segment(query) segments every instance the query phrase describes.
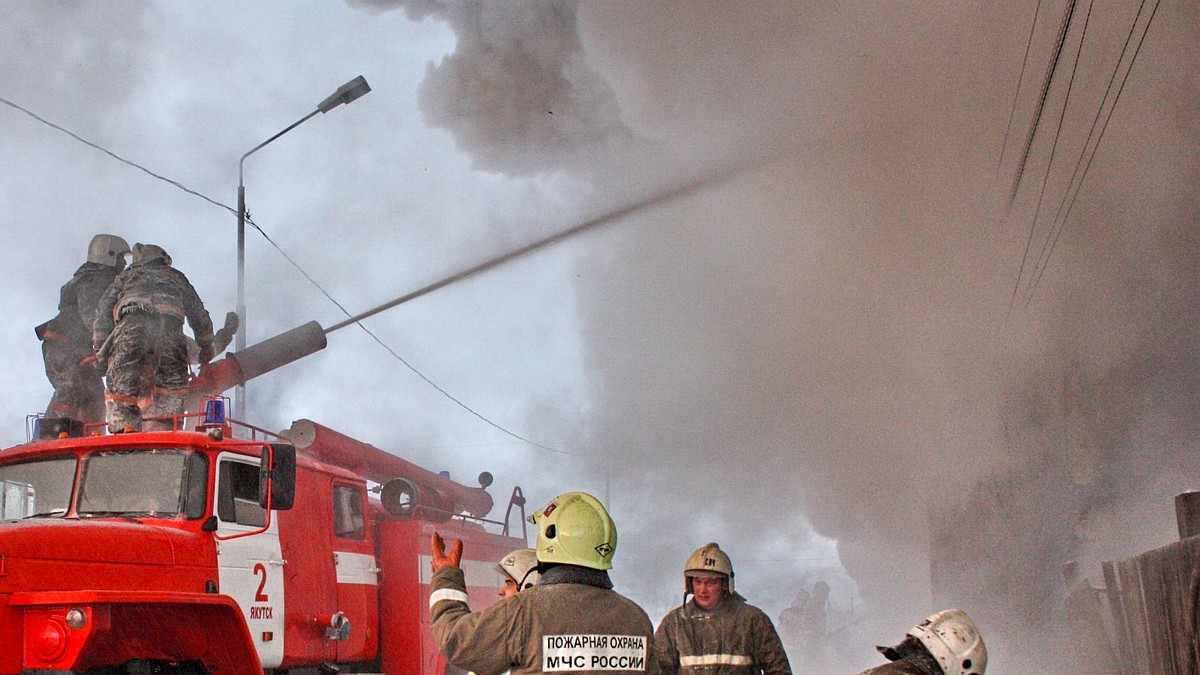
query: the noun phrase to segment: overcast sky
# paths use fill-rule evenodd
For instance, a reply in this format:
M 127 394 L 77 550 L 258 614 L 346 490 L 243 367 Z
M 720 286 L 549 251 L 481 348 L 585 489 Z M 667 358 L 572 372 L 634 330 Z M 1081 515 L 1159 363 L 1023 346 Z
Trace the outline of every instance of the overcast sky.
M 929 521 L 967 495 L 996 494 L 1008 520 L 961 524 L 964 557 L 998 569 L 1049 570 L 1075 556 L 1094 579 L 1100 564 L 1164 544 L 1174 536 L 1171 495 L 1196 486 L 1200 365 L 1199 145 L 1200 13 L 1195 2 L 1161 4 L 1066 221 L 1055 221 L 1138 7 L 1104 0 L 1078 6 L 1015 199 L 1008 203 L 1066 2 L 1045 2 L 1030 39 L 1035 3 L 889 2 L 348 2 L 17 2 L 0 3 L 0 97 L 222 205 L 215 204 L 118 161 L 11 106 L 0 104 L 0 195 L 8 253 L 0 344 L 7 370 L 0 435 L 6 445 L 25 440 L 25 415 L 42 410 L 50 394 L 32 327 L 53 316 L 58 293 L 99 231 L 165 247 L 218 321 L 236 302 L 236 196 L 240 155 L 311 111 L 338 86 L 361 73 L 374 89 L 365 98 L 312 119 L 246 160 L 248 211 L 269 238 L 248 230 L 247 318 L 250 345 L 307 321 L 332 324 L 356 314 L 500 253 L 611 212 L 623 214 L 570 240 L 370 318 L 365 325 L 419 375 L 354 325 L 331 334 L 328 349 L 251 383 L 250 420 L 276 430 L 307 417 L 471 484 L 482 469 L 495 473 L 498 511 L 517 483 L 535 504 L 576 488 L 607 498 L 622 533 L 614 572 L 619 587 L 657 618 L 679 600 L 683 559 L 711 539 L 731 552 L 742 592 L 775 617 L 799 587 L 829 581 L 836 610 L 855 613 L 838 646 L 841 671 L 877 663 L 872 645 L 894 642 L 922 616 L 953 602 L 980 618 L 998 672 L 1046 672 L 1047 646 L 1029 646 L 1045 592 L 982 575 L 972 590 L 930 578 Z M 1126 66 L 1151 10 L 1147 5 L 1124 57 Z

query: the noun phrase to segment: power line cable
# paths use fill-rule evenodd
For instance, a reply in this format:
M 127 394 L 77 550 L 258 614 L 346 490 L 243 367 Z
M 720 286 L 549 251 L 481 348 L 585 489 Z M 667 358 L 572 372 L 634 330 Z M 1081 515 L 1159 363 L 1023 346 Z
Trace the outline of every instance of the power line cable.
M 17 110 L 48 126 L 68 135 L 76 140 L 102 152 L 123 163 L 140 170 L 155 178 L 168 183 L 186 192 L 227 210 L 236 215 L 236 210 L 187 187 L 178 182 L 167 178 L 129 160 L 125 159 L 106 149 L 60 126 L 41 117 L 29 110 L 7 99 L 0 98 L 0 102 Z
M 1081 55 L 1083 45 L 1086 39 L 1087 31 L 1094 2 L 1089 0 L 1088 8 L 1078 44 L 1066 92 L 1064 98 L 1063 105 L 1053 139 L 1050 156 L 1042 180 L 1042 184 L 1036 209 L 1031 225 L 1031 236 L 1035 231 L 1045 199 L 1049 176 L 1057 154 L 1058 143 L 1066 116 Z M 1053 223 L 1041 250 L 1044 252 L 1049 241 L 1050 235 L 1053 231 Z M 1032 294 L 1032 282 L 1027 288 L 1026 306 Z M 1032 274 L 1037 275 L 1039 268 L 1036 263 Z M 1041 253 L 1039 253 L 1039 263 L 1041 259 Z
M 1002 141 L 1002 149 L 996 169 L 998 175 L 1002 167 L 1010 133 L 1014 122 L 1017 103 L 1022 86 L 1031 48 L 1037 22 L 1040 12 L 1041 0 L 1038 1 L 1033 18 L 1021 67 L 1017 86 L 1014 92 L 1008 123 Z
M 1119 101 L 1125 85 L 1136 61 L 1160 4 L 1160 0 L 1156 0 L 1145 27 L 1135 49 L 1134 53 L 1131 58 L 1129 67 L 1122 78 L 1121 83 L 1114 98 L 1113 104 L 1106 116 L 1096 143 L 1089 158 L 1080 181 L 1080 187 L 1090 168 L 1091 161 L 1103 138 L 1105 132 Z M 1064 222 L 1069 215 L 1079 191 L 1078 188 L 1063 217 Z
M 185 186 L 181 183 L 167 178 L 135 162 L 126 159 L 54 123 L 11 101 L 0 97 L 0 102 L 28 115 L 37 121 L 68 135 L 72 138 L 146 174 L 237 215 L 237 210 Z M 444 396 L 468 412 L 491 426 L 516 439 L 540 449 L 563 454 L 576 454 L 546 446 L 514 433 L 478 412 L 434 382 L 396 352 L 360 322 L 355 321 L 364 331 L 402 364 Z M 290 256 L 258 225 L 247 214 L 246 221 L 321 293 L 348 317 L 352 317 L 349 311 L 328 292 L 300 265 Z
M 1020 161 L 1010 191 L 1008 205 L 1010 209 L 1015 200 L 1030 152 L 1040 121 L 1061 53 L 1066 35 L 1076 4 L 1076 0 L 1071 0 L 1061 21 L 1053 54 L 1043 81 L 1043 85 L 1027 137 Z
M 1009 204 L 1010 209 L 1015 199 L 1035 135 L 1040 122 L 1045 103 L 1059 62 L 1067 31 L 1072 18 L 1077 0 L 1071 0 L 1061 23 L 1054 51 L 1044 81 L 1042 91 L 1014 182 L 1010 193 Z M 1032 243 L 1034 231 L 1032 226 L 1023 251 L 1018 272 L 1006 314 L 1006 323 L 1010 316 L 1017 296 Z
M 1108 105 L 1110 96 L 1136 29 L 1137 24 L 1146 5 L 1146 0 L 1141 0 L 1139 7 L 1114 67 L 1100 104 L 1098 107 L 1087 137 L 1078 157 L 1068 188 L 1064 193 L 1055 215 L 1056 223 L 1062 214 L 1068 198 L 1072 191 L 1076 187 L 1076 180 L 1084 163 L 1084 159 L 1092 145 L 1093 138 L 1100 123 L 1100 118 Z
M 1118 101 L 1158 8 L 1160 0 L 1156 0 L 1141 36 L 1138 41 L 1133 54 L 1106 116 L 1089 155 L 1086 141 L 1075 170 L 1072 175 L 1073 193 L 1069 184 L 1055 217 L 1053 239 L 1037 274 L 1032 281 L 1030 293 L 1035 290 L 1054 251 L 1058 240 L 1080 191 L 1108 124 L 1115 110 Z M 1105 106 L 1109 93 L 1118 73 L 1129 43 L 1136 30 L 1136 26 L 1146 2 L 1142 0 L 1138 13 L 1135 18 L 1109 83 L 1088 137 L 1089 142 Z M 1074 179 L 1079 170 L 1081 161 L 1083 165 L 1083 170 L 1076 184 Z M 1070 201 L 1064 209 L 1069 194 Z
M 359 318 L 354 316 L 339 302 L 334 298 L 312 277 L 247 216 L 246 221 L 252 224 L 272 246 L 332 303 L 349 318 L 338 326 L 355 324 L 405 367 L 443 396 L 488 425 L 511 437 L 540 449 L 562 454 L 574 455 L 579 454 L 547 446 L 520 435 L 502 426 L 477 411 L 436 383 L 403 357 L 363 324 Z M 328 328 L 326 334 L 332 331 Z

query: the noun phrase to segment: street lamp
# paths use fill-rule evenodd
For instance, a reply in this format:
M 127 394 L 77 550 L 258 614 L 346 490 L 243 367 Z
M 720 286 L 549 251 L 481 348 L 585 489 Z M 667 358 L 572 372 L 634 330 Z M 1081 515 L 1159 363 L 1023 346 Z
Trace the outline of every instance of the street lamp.
M 370 88 L 364 77 L 360 75 L 340 87 L 331 95 L 318 104 L 316 109 L 253 148 L 242 156 L 239 165 L 238 207 L 237 256 L 237 312 L 240 319 L 240 326 L 235 339 L 235 351 L 242 352 L 246 346 L 247 323 L 245 301 L 245 225 L 246 217 L 244 177 L 244 161 L 252 154 L 319 113 L 326 113 L 341 104 L 348 104 L 369 92 Z M 245 383 L 236 386 L 236 394 L 234 416 L 237 420 L 245 421 L 246 396 Z

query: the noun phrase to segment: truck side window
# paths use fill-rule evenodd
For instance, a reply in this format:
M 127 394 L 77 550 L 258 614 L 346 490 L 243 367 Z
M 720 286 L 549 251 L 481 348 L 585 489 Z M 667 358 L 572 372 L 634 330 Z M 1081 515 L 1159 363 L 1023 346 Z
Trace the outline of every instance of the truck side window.
M 197 519 L 203 517 L 206 511 L 207 504 L 208 460 L 207 456 L 199 453 L 192 453 L 188 458 L 185 469 L 184 492 L 184 514 L 189 519 Z
M 73 456 L 14 463 L 0 466 L 0 520 L 12 520 L 30 517 L 61 517 L 67 513 L 75 476 L 76 460 Z
M 363 492 L 355 486 L 341 485 L 335 485 L 333 494 L 334 498 L 334 532 L 336 536 L 343 538 L 361 540 L 365 539 L 365 531 L 363 505 Z
M 223 521 L 258 527 L 266 525 L 266 512 L 258 503 L 259 466 L 255 464 L 233 461 L 222 461 L 220 468 L 217 511 L 219 518 Z

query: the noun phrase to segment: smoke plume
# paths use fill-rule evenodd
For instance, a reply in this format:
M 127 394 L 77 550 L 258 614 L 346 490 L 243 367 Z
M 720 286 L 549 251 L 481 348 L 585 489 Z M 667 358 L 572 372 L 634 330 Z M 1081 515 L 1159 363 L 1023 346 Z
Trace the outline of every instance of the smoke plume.
M 379 333 L 466 401 L 488 400 L 491 372 L 521 370 L 509 382 L 561 382 L 498 404 L 500 423 L 576 454 L 496 450 L 496 474 L 520 475 L 530 497 L 583 487 L 607 500 L 621 531 L 614 580 L 656 620 L 682 598 L 681 565 L 691 550 L 715 540 L 734 558 L 739 591 L 774 618 L 800 589 L 831 585 L 828 654 L 793 654 L 797 672 L 852 672 L 881 661 L 872 646 L 893 643 L 927 613 L 956 604 L 979 620 L 997 673 L 1074 672 L 1054 657 L 1059 566 L 1071 559 L 1096 583 L 1100 561 L 1131 556 L 1173 539 L 1170 496 L 1195 485 L 1200 398 L 1199 181 L 1200 4 L 1162 3 L 1061 234 L 1051 225 L 1137 8 L 1094 6 L 1074 80 L 1059 72 L 1013 208 L 1005 203 L 1062 6 L 1044 2 L 1021 88 L 1017 87 L 1034 7 L 1018 3 L 588 2 L 350 1 L 351 6 L 448 26 L 458 43 L 439 32 L 421 47 L 389 41 L 396 22 L 342 5 L 312 9 L 339 29 L 337 63 L 297 59 L 306 34 L 273 6 L 219 5 L 222 30 L 165 4 L 0 3 L 6 93 L 86 136 L 227 202 L 239 156 L 295 118 L 350 74 L 363 71 L 377 91 L 255 156 L 247 176 L 255 217 L 305 264 L 330 263 L 316 275 L 355 309 L 428 282 L 466 258 L 545 236 L 562 214 L 592 218 L 734 168 L 734 172 L 622 216 L 558 249 L 537 254 L 544 267 L 509 267 L 513 321 L 500 326 L 490 289 L 417 305 Z M 231 214 L 141 176 L 14 113 L 2 133 L 23 179 L 9 191 L 11 249 L 18 250 L 5 337 L 38 405 L 45 388 L 30 327 L 50 317 L 56 290 L 77 264 L 90 233 L 109 230 L 168 247 L 218 316 L 232 304 Z M 283 423 L 340 405 L 354 414 L 324 421 L 349 433 L 386 416 L 387 432 L 359 434 L 382 448 L 401 437 L 461 477 L 477 463 L 446 450 L 441 408 L 424 405 L 381 366 L 342 387 L 350 368 L 332 354 L 355 343 L 347 330 L 342 345 L 286 374 L 313 373 L 317 386 L 257 384 L 256 395 Z M 257 237 L 253 238 L 250 323 L 258 338 L 313 318 L 312 294 Z M 479 168 L 456 186 L 438 182 L 456 166 L 447 137 Z M 437 52 L 418 88 L 399 60 Z M 410 85 L 433 132 L 411 123 Z M 288 59 L 258 59 L 268 33 Z M 537 278 L 574 285 L 532 293 Z M 1056 122 L 1069 81 L 1073 87 L 1061 130 Z M 1074 25 L 1063 53 L 1072 55 L 1082 24 Z
M 616 203 L 646 184 L 777 154 L 787 155 L 703 191 L 626 217 L 599 256 L 579 256 L 579 305 L 595 388 L 589 449 L 605 458 L 593 468 L 611 484 L 635 596 L 662 598 L 686 552 L 714 538 L 731 551 L 750 599 L 777 611 L 822 563 L 804 560 L 828 537 L 853 584 L 835 584 L 834 602 L 865 598 L 868 611 L 848 620 L 860 651 L 842 665 L 870 663 L 868 644 L 895 638 L 938 604 L 958 604 L 978 616 L 1004 672 L 1045 672 L 1047 652 L 1023 645 L 1052 608 L 1058 564 L 1071 557 L 1090 563 L 1134 554 L 1170 536 L 1169 501 L 1182 466 L 1195 470 L 1198 293 L 1196 117 L 1187 111 L 1196 90 L 1195 9 L 1159 16 L 1077 204 L 1034 287 L 1029 268 L 1016 280 L 1026 242 L 1037 252 L 1050 231 L 1044 214 L 1030 234 L 1038 183 L 1026 184 L 1011 214 L 998 208 L 1014 158 L 996 161 L 1029 118 L 1028 81 L 1013 104 L 1030 15 L 1024 10 L 956 4 L 829 7 L 796 3 L 532 3 L 468 6 L 400 2 L 411 16 L 440 18 L 457 31 L 458 51 L 430 69 L 421 94 L 430 123 L 449 129 L 481 166 L 509 172 L 574 171 L 591 175 L 600 198 Z M 1084 57 L 1092 79 L 1073 92 L 1062 143 L 1076 156 L 1090 121 L 1132 15 L 1113 11 L 1098 17 Z M 620 143 L 637 166 L 590 153 L 597 143 Z M 1060 158 L 1047 183 L 1052 208 L 1067 183 Z M 1050 149 L 1042 129 L 1029 164 L 1044 172 Z M 931 580 L 931 537 L 936 565 L 956 578 Z M 1155 511 L 1161 522 L 1133 528 L 1131 520 Z M 1018 130 L 1005 137 L 1011 105 Z

